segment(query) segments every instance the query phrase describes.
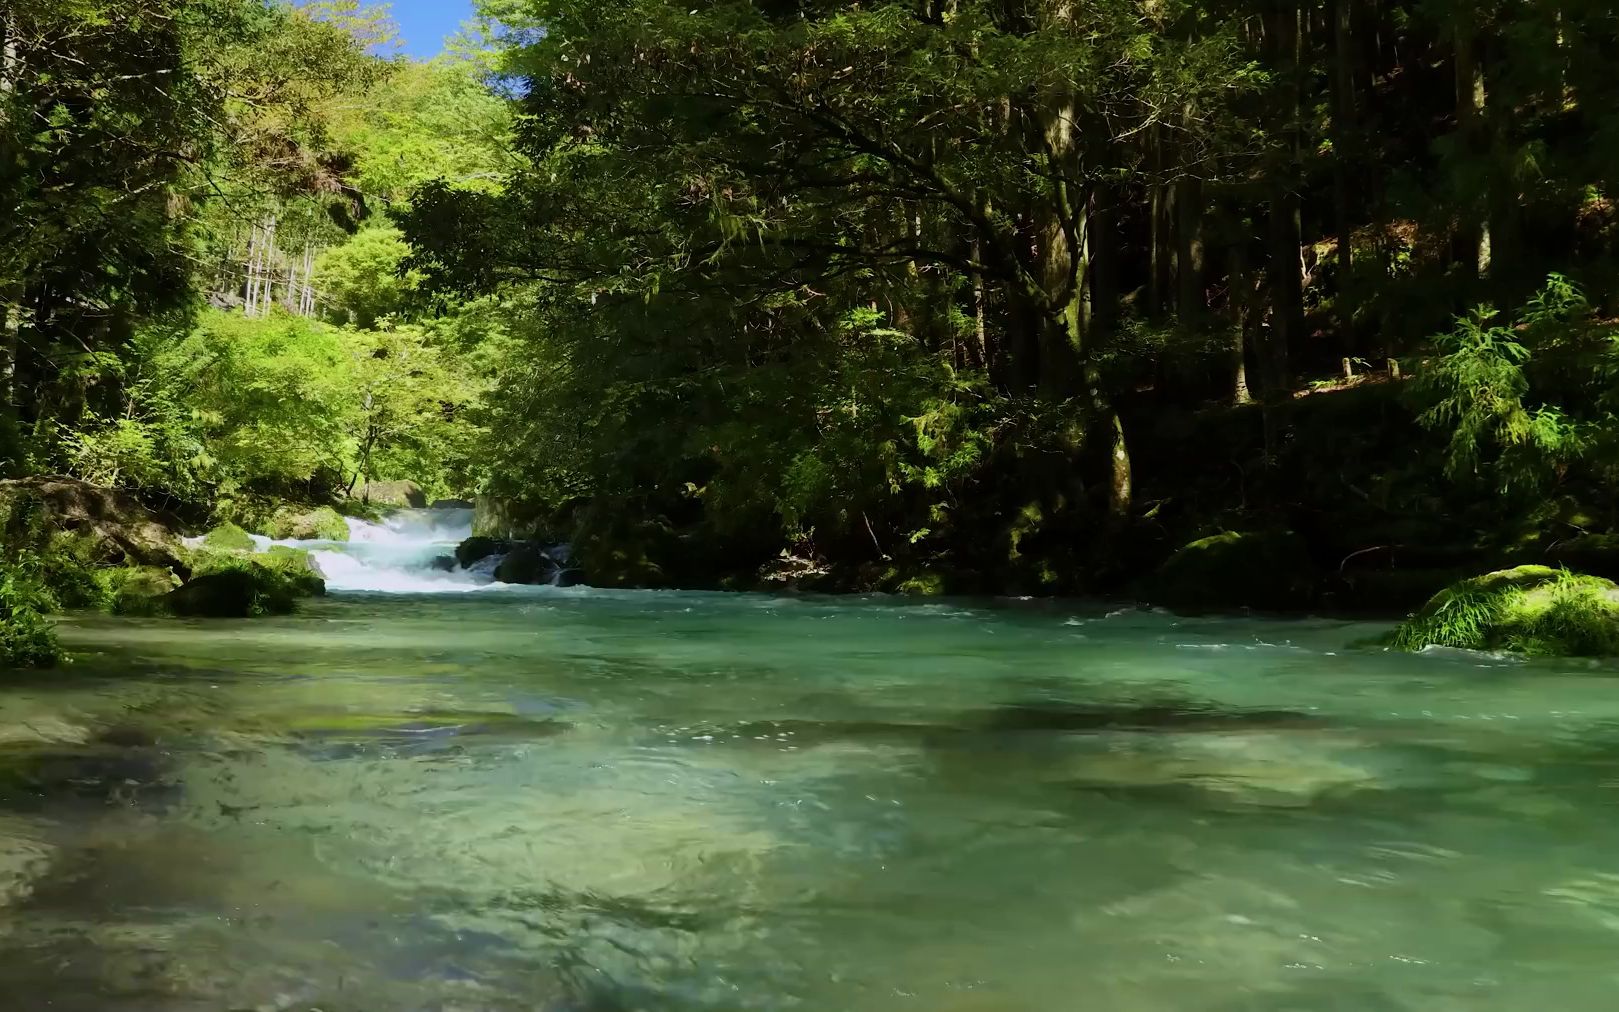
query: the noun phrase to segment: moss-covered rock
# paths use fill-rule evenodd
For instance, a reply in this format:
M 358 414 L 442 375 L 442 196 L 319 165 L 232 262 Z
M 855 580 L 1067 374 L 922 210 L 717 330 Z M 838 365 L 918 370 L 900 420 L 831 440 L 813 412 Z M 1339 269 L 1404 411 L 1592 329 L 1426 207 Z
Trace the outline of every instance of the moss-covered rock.
M 1388 641 L 1395 649 L 1420 650 L 1429 645 L 1482 650 L 1504 650 L 1546 656 L 1619 656 L 1619 586 L 1607 579 L 1538 565 L 1525 565 L 1461 581 L 1435 595 L 1424 608 L 1397 628 Z
M 41 477 L 0 482 L 0 540 L 13 556 L 26 550 L 44 554 L 64 538 L 73 541 L 76 558 L 94 566 L 145 565 L 173 568 L 184 566 L 179 521 L 150 510 L 129 494 L 64 477 Z
M 266 526 L 264 533 L 277 540 L 320 540 L 342 542 L 349 540 L 350 533 L 346 521 L 333 507 L 323 506 L 310 510 L 284 509 L 276 513 Z
M 105 571 L 100 575 L 104 597 L 104 607 L 113 614 L 134 615 L 150 615 L 164 611 L 163 598 L 180 584 L 180 580 L 169 570 L 156 567 L 124 567 Z
M 372 482 L 359 486 L 351 493 L 353 498 L 372 505 L 405 508 L 424 508 L 427 504 L 426 494 L 415 481 L 385 481 Z
M 275 546 L 262 553 L 224 552 L 206 547 L 192 552 L 193 577 L 184 584 L 161 598 L 160 609 L 186 617 L 250 617 L 293 612 L 299 599 L 324 595 L 325 581 L 310 553 L 286 546 Z
M 301 597 L 323 596 L 326 591 L 324 575 L 313 555 L 307 551 L 286 546 L 273 546 L 265 552 L 252 557 L 252 562 L 277 573 L 294 587 Z
M 1175 553 L 1139 590 L 1149 602 L 1177 609 L 1217 610 L 1247 607 L 1271 610 L 1294 609 L 1311 602 L 1318 576 L 1301 537 L 1290 531 L 1264 531 L 1260 532 L 1226 532 L 1193 541 Z
M 255 544 L 251 536 L 239 526 L 231 523 L 226 523 L 206 533 L 202 542 L 205 547 L 222 552 L 252 552 L 255 548 Z

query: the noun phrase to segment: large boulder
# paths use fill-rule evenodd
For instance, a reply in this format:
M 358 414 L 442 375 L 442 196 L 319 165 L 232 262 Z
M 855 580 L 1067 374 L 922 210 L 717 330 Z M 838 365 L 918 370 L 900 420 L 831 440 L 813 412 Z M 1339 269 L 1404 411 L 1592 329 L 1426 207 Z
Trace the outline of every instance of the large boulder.
M 59 532 L 69 534 L 84 545 L 86 554 L 102 565 L 145 565 L 186 571 L 179 522 L 149 509 L 127 493 L 100 487 L 76 479 L 52 476 L 0 481 L 0 522 L 5 523 L 6 544 L 15 546 L 19 540 L 38 539 L 42 533 Z
M 514 501 L 499 496 L 481 495 L 475 498 L 472 533 L 476 536 L 510 540 L 548 540 L 543 525 L 533 511 Z
M 1140 588 L 1148 602 L 1176 609 L 1212 611 L 1247 607 L 1268 610 L 1287 610 L 1310 604 L 1318 577 L 1301 537 L 1290 531 L 1261 531 L 1253 532 L 1227 532 L 1192 541 L 1177 552 Z
M 291 613 L 299 599 L 325 594 L 325 583 L 318 566 L 308 552 L 284 546 L 277 546 L 258 554 L 218 552 L 206 549 L 193 554 L 194 575 L 182 586 L 161 598 L 161 609 L 180 616 L 213 618 L 246 617 Z
M 425 493 L 417 483 L 407 480 L 397 481 L 370 482 L 359 486 L 352 492 L 351 497 L 372 505 L 406 508 L 425 508 L 427 504 Z
M 106 591 L 105 607 L 114 614 L 135 615 L 150 615 L 163 611 L 163 599 L 179 586 L 179 580 L 170 570 L 153 567 L 122 567 L 106 571 L 103 579 Z
M 1399 626 L 1388 640 L 1393 648 L 1412 651 L 1434 646 L 1479 650 L 1504 650 L 1536 655 L 1609 657 L 1619 655 L 1619 585 L 1605 578 L 1537 565 L 1525 565 L 1460 581 L 1433 596 L 1422 609 Z
M 455 561 L 463 568 L 468 568 L 480 561 L 494 555 L 502 555 L 512 551 L 513 542 L 503 539 L 488 537 L 474 536 L 460 543 L 455 550 Z
M 559 566 L 540 546 L 526 543 L 514 546 L 499 563 L 493 574 L 496 581 L 511 584 L 536 585 L 550 583 Z
M 350 534 L 347 522 L 336 510 L 329 506 L 323 506 L 303 511 L 291 508 L 280 510 L 271 518 L 264 533 L 277 540 L 318 540 L 344 542 L 349 540 Z

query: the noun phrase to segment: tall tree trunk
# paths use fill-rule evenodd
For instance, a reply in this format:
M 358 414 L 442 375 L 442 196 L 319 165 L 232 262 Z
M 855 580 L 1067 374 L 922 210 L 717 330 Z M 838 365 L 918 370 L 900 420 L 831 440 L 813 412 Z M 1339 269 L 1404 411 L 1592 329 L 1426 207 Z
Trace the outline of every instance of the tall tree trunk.
M 12 284 L 0 290 L 0 436 L 5 435 L 4 429 L 16 420 L 19 414 L 16 387 L 18 356 L 25 312 L 23 303 L 24 293 L 22 284 Z
M 1148 184 L 1148 297 L 1146 316 L 1157 317 L 1168 302 L 1172 270 L 1170 245 L 1172 202 L 1170 190 L 1162 180 L 1167 172 L 1160 129 L 1155 125 L 1149 133 L 1152 169 Z
M 0 278 L 0 438 L 4 438 L 16 418 L 15 387 L 16 366 L 22 320 L 22 306 L 23 292 L 20 278 Z M 0 133 L 11 130 L 10 103 L 15 87 L 18 64 L 18 49 L 11 17 L 0 12 Z
M 988 334 L 988 312 L 986 287 L 982 269 L 975 268 L 972 273 L 973 335 L 977 366 L 987 373 L 993 373 Z M 981 238 L 975 237 L 971 244 L 971 259 L 974 265 L 983 264 L 983 244 Z
M 1091 191 L 1089 222 L 1087 237 L 1090 245 L 1089 266 L 1089 285 L 1091 312 L 1090 326 L 1094 334 L 1107 335 L 1117 325 L 1120 314 L 1119 214 L 1116 191 L 1111 188 L 1097 187 Z
M 1269 289 L 1271 322 L 1266 359 L 1266 387 L 1268 397 L 1279 396 L 1291 387 L 1290 352 L 1303 336 L 1301 207 L 1299 194 L 1301 83 L 1299 79 L 1299 8 L 1296 0 L 1273 0 L 1266 38 L 1277 73 L 1276 127 L 1284 145 L 1271 167 L 1269 183 Z
M 1465 5 L 1457 12 L 1454 34 L 1455 117 L 1464 158 L 1487 158 L 1487 140 L 1484 135 L 1485 79 L 1477 51 L 1476 20 L 1469 6 Z M 1491 259 L 1491 240 L 1488 224 L 1488 211 L 1481 208 L 1464 208 L 1458 239 L 1459 254 L 1465 270 L 1474 277 L 1481 278 L 1488 276 Z
M 1353 11 L 1354 0 L 1333 0 L 1334 41 L 1333 194 L 1335 229 L 1337 234 L 1336 267 L 1337 281 L 1335 295 L 1340 342 L 1345 354 L 1353 354 L 1356 349 L 1354 337 L 1353 272 L 1353 226 L 1350 207 L 1350 179 L 1353 163 L 1356 105 L 1354 64 Z
M 1177 311 L 1181 322 L 1191 325 L 1200 324 L 1206 309 L 1204 247 L 1203 235 L 1205 212 L 1202 181 L 1188 170 L 1175 183 L 1175 205 L 1178 221 L 1176 236 Z
M 1249 311 L 1252 291 L 1252 280 L 1249 265 L 1246 219 L 1239 215 L 1239 234 L 1231 247 L 1227 311 L 1232 335 L 1229 362 L 1233 403 L 1238 405 L 1250 403 L 1251 395 L 1247 379 L 1245 353 L 1246 338 L 1250 317 Z

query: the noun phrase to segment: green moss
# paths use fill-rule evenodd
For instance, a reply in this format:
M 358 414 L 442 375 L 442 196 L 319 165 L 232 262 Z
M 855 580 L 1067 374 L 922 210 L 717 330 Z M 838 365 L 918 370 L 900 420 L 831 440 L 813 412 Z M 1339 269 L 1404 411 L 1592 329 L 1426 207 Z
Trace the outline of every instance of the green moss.
M 155 567 L 125 567 L 107 570 L 100 574 L 105 609 L 113 614 L 128 615 L 152 615 L 164 611 L 163 598 L 180 584 L 171 571 Z
M 899 581 L 895 587 L 896 593 L 913 596 L 941 596 L 946 593 L 945 579 L 942 573 L 935 571 L 924 571 L 907 577 Z
M 1247 607 L 1266 609 L 1291 609 L 1310 602 L 1318 577 L 1301 538 L 1289 531 L 1227 532 L 1192 541 L 1174 554 L 1140 589 L 1148 601 L 1177 609 L 1214 610 Z
M 249 552 L 254 551 L 255 545 L 250 535 L 240 527 L 230 523 L 226 523 L 206 533 L 203 542 L 205 547 L 219 551 L 232 552 Z
M 309 551 L 284 546 L 272 546 L 269 550 L 253 557 L 252 561 L 260 567 L 276 574 L 301 597 L 321 596 L 325 594 L 325 584 L 323 575 Z
M 1423 609 L 1397 628 L 1388 640 L 1391 647 L 1416 651 L 1430 645 L 1482 650 L 1503 650 L 1546 656 L 1619 656 L 1619 587 L 1608 579 L 1528 564 L 1462 581 L 1436 594 Z
M 264 553 L 221 552 L 205 546 L 190 553 L 192 576 L 187 583 L 160 599 L 159 608 L 183 616 L 206 617 L 250 617 L 293 612 L 299 599 L 325 594 L 324 580 L 308 552 L 286 546 L 273 546 Z
M 312 510 L 300 511 L 289 508 L 278 511 L 265 527 L 264 534 L 279 540 L 320 540 L 346 542 L 349 538 L 349 529 L 343 517 L 333 507 L 323 506 Z

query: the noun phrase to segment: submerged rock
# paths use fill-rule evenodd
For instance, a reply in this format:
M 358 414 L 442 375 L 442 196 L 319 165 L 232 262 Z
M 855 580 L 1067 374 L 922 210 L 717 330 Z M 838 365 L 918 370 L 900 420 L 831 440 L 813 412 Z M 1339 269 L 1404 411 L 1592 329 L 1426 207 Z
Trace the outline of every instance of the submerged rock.
M 425 508 L 427 504 L 425 493 L 419 485 L 413 481 L 395 481 L 371 482 L 357 487 L 351 494 L 352 498 L 375 505 L 405 508 Z
M 268 536 L 278 540 L 320 540 L 346 542 L 349 538 L 349 528 L 343 517 L 333 507 L 324 506 L 301 512 L 289 509 L 280 511 L 272 518 L 265 531 Z
M 1174 554 L 1143 586 L 1144 596 L 1152 603 L 1180 609 L 1213 610 L 1247 607 L 1278 610 L 1296 608 L 1310 600 L 1317 576 L 1302 538 L 1290 531 L 1228 532 L 1193 541 Z
M 1479 650 L 1503 650 L 1545 656 L 1619 656 L 1619 586 L 1609 579 L 1528 564 L 1462 581 L 1436 594 L 1425 606 L 1395 630 L 1389 641 L 1395 649 L 1416 650 L 1434 646 Z

